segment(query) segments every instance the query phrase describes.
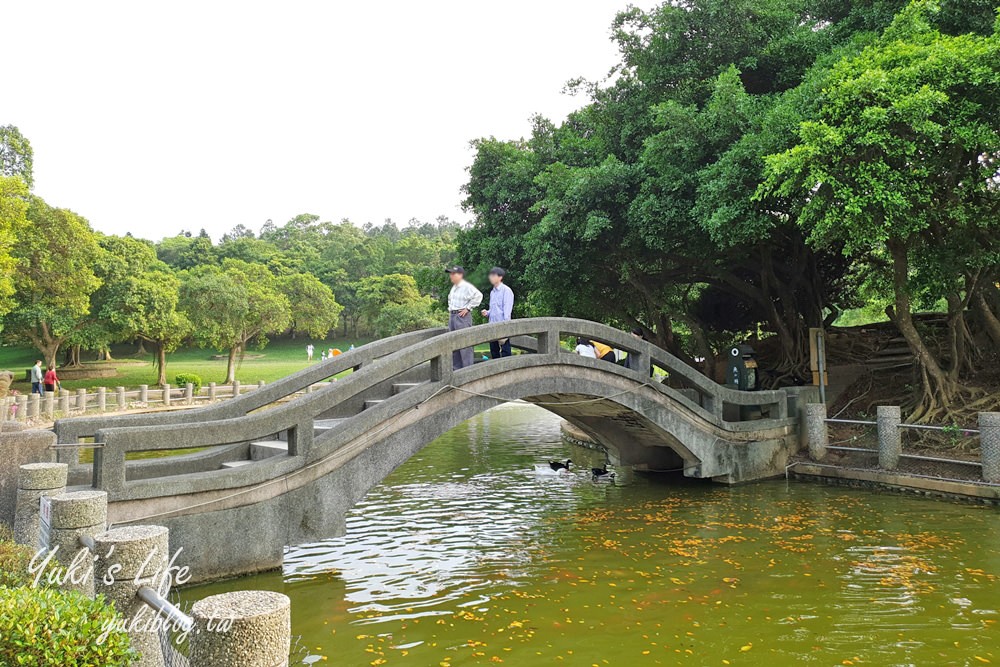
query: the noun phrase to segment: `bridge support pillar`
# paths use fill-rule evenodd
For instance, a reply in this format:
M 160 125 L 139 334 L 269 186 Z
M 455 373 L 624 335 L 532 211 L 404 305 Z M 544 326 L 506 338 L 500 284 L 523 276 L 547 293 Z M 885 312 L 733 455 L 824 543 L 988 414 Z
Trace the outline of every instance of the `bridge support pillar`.
M 807 434 L 808 450 L 810 458 L 817 461 L 822 460 L 827 455 L 828 439 L 828 430 L 826 422 L 827 414 L 827 406 L 822 403 L 810 403 L 805 406 L 805 429 Z
M 163 667 L 165 663 L 160 643 L 156 612 L 136 595 L 141 587 L 147 586 L 167 598 L 170 582 L 167 566 L 169 556 L 168 529 L 161 526 L 142 525 L 117 528 L 97 534 L 94 538 L 98 559 L 95 566 L 95 592 L 113 603 L 126 622 L 131 646 L 141 654 L 135 667 Z
M 984 481 L 996 483 L 1000 483 L 1000 412 L 979 413 L 980 445 L 980 451 Z
M 26 545 L 36 550 L 39 546 L 40 534 L 40 498 L 44 496 L 50 497 L 64 493 L 67 482 L 68 465 L 64 463 L 34 463 L 19 466 L 13 525 L 14 540 L 19 544 Z
M 92 537 L 106 530 L 107 518 L 107 492 L 90 490 L 65 493 L 53 496 L 51 500 L 51 522 L 49 546 L 50 551 L 56 550 L 53 559 L 64 570 L 60 573 L 64 578 L 60 587 L 67 590 L 76 590 L 90 597 L 94 597 L 94 580 L 91 570 L 93 560 L 90 551 L 79 543 L 82 536 Z
M 283 594 L 267 591 L 239 591 L 207 597 L 195 603 L 192 608 L 194 627 L 190 637 L 190 662 L 192 667 L 287 667 L 290 650 L 290 599 Z
M 878 455 L 880 467 L 887 470 L 893 470 L 897 468 L 901 454 L 901 432 L 899 427 L 902 422 L 900 406 L 877 406 Z

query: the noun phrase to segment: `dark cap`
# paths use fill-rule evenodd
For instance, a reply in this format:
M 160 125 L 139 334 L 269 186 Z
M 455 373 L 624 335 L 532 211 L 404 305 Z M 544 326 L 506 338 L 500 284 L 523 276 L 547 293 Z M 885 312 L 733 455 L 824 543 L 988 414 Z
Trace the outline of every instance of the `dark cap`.
M 455 273 L 458 274 L 465 275 L 465 270 L 462 266 L 456 265 L 457 266 L 450 267 L 445 269 L 445 272 L 451 274 Z
M 506 272 L 504 268 L 494 266 L 489 272 L 489 274 L 498 276 L 502 278 L 506 276 Z

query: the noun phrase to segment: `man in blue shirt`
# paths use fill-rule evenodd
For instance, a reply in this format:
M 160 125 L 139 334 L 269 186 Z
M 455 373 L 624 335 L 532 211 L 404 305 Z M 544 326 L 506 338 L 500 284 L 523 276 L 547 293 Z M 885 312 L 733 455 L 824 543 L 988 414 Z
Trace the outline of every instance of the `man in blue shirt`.
M 510 321 L 514 302 L 514 296 L 512 290 L 502 282 L 506 274 L 505 269 L 498 267 L 493 267 L 489 273 L 489 280 L 493 287 L 490 293 L 489 302 L 489 308 L 481 311 L 482 316 L 488 318 L 488 323 Z M 508 338 L 490 342 L 491 357 L 494 359 L 511 356 L 511 346 Z

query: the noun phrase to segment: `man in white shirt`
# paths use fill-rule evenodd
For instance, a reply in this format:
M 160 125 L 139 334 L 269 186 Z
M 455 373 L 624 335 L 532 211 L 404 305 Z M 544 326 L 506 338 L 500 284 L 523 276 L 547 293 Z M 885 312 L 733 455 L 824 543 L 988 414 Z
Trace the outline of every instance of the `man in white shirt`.
M 588 339 L 577 339 L 578 344 L 575 349 L 576 353 L 582 356 L 596 359 L 597 357 L 596 350 Z
M 470 328 L 472 324 L 472 310 L 482 303 L 483 295 L 475 286 L 465 280 L 465 269 L 459 265 L 445 269 L 450 276 L 452 284 L 448 299 L 449 317 L 449 331 Z M 459 369 L 473 366 L 473 347 L 453 351 L 453 369 Z

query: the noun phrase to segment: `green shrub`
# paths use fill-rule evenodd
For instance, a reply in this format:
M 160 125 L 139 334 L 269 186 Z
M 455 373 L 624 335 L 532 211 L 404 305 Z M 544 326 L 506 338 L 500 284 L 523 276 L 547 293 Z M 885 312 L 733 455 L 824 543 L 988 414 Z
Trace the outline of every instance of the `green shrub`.
M 26 585 L 31 582 L 32 578 L 27 571 L 34 552 L 30 547 L 17 544 L 13 541 L 13 533 L 5 526 L 0 525 L 0 587 L 6 586 L 11 587 Z
M 184 387 L 189 383 L 193 384 L 193 388 L 195 395 L 199 392 L 203 384 L 202 379 L 199 375 L 192 373 L 181 373 L 176 375 L 175 382 L 178 387 Z
M 102 595 L 92 600 L 79 593 L 46 588 L 21 587 L 17 588 L 0 588 L 0 665 L 58 665 L 62 667 L 126 667 L 134 662 L 138 656 L 130 647 L 127 633 L 112 629 L 120 618 Z

